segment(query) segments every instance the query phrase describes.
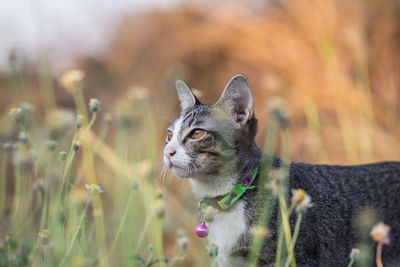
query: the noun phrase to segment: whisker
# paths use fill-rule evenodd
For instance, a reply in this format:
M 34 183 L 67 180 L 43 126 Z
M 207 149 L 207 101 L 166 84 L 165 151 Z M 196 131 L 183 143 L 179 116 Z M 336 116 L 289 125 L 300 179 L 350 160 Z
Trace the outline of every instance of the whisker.
M 163 167 L 162 174 L 162 178 L 163 186 L 165 186 L 165 180 L 167 168 L 165 167 Z

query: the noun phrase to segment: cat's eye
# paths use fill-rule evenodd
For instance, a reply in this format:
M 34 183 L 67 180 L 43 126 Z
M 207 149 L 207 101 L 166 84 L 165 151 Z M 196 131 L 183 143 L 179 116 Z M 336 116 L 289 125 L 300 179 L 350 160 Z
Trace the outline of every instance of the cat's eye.
M 172 139 L 173 135 L 174 134 L 170 131 L 168 131 L 167 135 L 166 139 L 167 137 L 167 141 L 170 141 Z
M 196 129 L 192 131 L 190 135 L 190 138 L 194 139 L 198 139 L 204 135 L 206 131 L 204 131 L 206 130 Z

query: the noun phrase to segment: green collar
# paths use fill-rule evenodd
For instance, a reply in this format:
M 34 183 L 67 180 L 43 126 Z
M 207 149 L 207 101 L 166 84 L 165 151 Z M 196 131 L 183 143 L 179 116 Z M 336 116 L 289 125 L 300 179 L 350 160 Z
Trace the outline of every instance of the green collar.
M 233 205 L 246 191 L 246 190 L 255 188 L 255 186 L 251 186 L 252 183 L 256 176 L 258 172 L 258 167 L 257 167 L 251 171 L 251 173 L 246 176 L 241 183 L 237 186 L 229 193 L 223 198 L 219 201 L 217 203 L 223 210 L 227 209 Z

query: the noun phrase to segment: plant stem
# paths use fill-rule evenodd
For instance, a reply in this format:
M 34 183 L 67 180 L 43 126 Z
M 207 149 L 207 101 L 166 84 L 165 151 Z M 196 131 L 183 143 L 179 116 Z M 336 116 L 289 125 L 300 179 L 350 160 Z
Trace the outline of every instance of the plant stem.
M 291 242 L 291 233 L 289 221 L 287 211 L 287 207 L 285 199 L 283 195 L 284 194 L 279 194 L 279 207 L 281 212 L 282 220 L 282 224 L 285 236 L 285 239 L 289 258 L 291 258 L 291 266 L 294 267 L 296 266 L 295 259 L 294 261 L 293 251 L 290 246 Z
M 132 189 L 131 191 L 124 213 L 122 217 L 118 228 L 114 239 L 110 253 L 108 259 L 108 265 L 110 265 L 113 254 L 118 240 L 121 232 L 125 224 L 128 214 L 129 210 L 135 195 Z
M 69 246 L 66 253 L 63 258 L 59 266 L 63 266 L 69 255 L 70 254 L 76 239 L 78 235 L 84 220 L 85 219 L 87 210 L 90 202 L 91 202 L 91 199 L 90 196 L 86 204 L 82 213 L 77 227 L 75 231 Z
M 382 258 L 382 249 L 383 243 L 381 242 L 379 242 L 377 246 L 376 261 L 377 267 L 383 267 Z
M 347 267 L 351 267 L 354 263 L 354 257 L 352 257 Z
M 38 155 L 39 156 L 47 163 L 49 163 L 48 159 L 44 156 L 44 155 L 34 143 L 31 137 L 25 128 L 22 124 L 23 123 L 18 123 L 18 124 L 20 128 L 23 132 L 28 141 L 32 147 Z
M 297 220 L 296 222 L 294 231 L 292 241 L 290 245 L 290 249 L 293 253 L 293 254 L 289 255 L 289 256 L 286 262 L 285 267 L 288 267 L 291 261 L 293 256 L 294 256 L 294 251 L 295 244 L 299 233 L 301 221 L 302 221 L 303 212 L 299 212 L 298 215 Z
M 143 229 L 142 230 L 138 240 L 137 246 L 135 250 L 135 255 L 138 254 L 143 241 L 148 229 L 150 225 L 151 219 L 153 218 L 153 214 L 151 213 L 152 214 L 147 214 Z

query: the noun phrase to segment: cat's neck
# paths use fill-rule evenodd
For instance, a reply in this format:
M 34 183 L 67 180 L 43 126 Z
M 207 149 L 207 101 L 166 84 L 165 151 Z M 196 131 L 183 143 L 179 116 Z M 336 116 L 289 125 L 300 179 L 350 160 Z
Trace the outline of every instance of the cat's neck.
M 236 171 L 230 173 L 225 175 L 221 174 L 213 176 L 198 177 L 194 178 L 189 178 L 192 188 L 193 193 L 195 198 L 199 199 L 204 198 L 213 198 L 226 195 L 231 191 L 241 182 L 243 178 L 255 168 L 259 166 L 261 158 L 261 153 L 254 141 L 249 147 L 237 147 L 237 157 L 235 161 L 231 163 L 231 169 Z

